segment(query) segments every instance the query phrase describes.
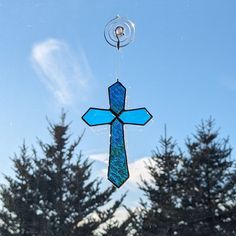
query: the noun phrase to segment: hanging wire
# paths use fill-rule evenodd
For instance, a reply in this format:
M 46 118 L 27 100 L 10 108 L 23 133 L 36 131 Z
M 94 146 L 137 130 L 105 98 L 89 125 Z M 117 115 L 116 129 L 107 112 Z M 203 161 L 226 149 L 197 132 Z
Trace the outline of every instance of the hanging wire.
M 120 78 L 121 74 L 121 50 L 118 50 L 114 53 L 116 53 L 115 58 L 116 56 L 115 69 L 115 78 L 118 80 Z
M 135 27 L 134 23 L 126 18 L 120 17 L 119 15 L 115 17 L 115 18 L 108 22 L 106 26 L 105 25 L 104 35 L 106 42 L 117 49 L 115 57 L 115 76 L 117 80 L 120 78 L 121 58 L 121 48 L 126 46 L 134 40 L 135 31 Z

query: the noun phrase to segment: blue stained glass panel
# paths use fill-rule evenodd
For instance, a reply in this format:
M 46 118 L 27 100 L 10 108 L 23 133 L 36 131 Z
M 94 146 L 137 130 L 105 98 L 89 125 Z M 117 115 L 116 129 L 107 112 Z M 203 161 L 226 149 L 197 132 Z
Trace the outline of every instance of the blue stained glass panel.
M 124 109 L 125 103 L 126 90 L 124 86 L 119 82 L 116 82 L 116 83 L 109 87 L 109 93 L 110 107 L 113 112 L 117 114 L 121 112 Z
M 142 108 L 127 110 L 125 110 L 126 88 L 118 81 L 112 85 L 108 89 L 109 93 L 109 97 L 110 109 L 103 109 L 91 108 L 81 117 L 87 124 L 91 126 L 108 124 L 111 126 L 110 137 L 110 153 L 109 157 L 108 178 L 115 186 L 119 188 L 129 177 L 129 174 L 127 162 L 127 156 L 125 148 L 124 131 L 124 124 L 141 125 L 145 125 L 153 116 L 148 112 L 146 108 Z
M 82 119 L 89 125 L 92 126 L 106 124 L 110 124 L 115 117 L 115 116 L 110 110 L 91 108 L 83 115 Z
M 126 124 L 143 125 L 145 125 L 152 117 L 150 113 L 144 108 L 140 108 L 140 109 L 127 110 L 122 112 L 119 117 L 120 120 Z
M 123 124 L 117 119 L 112 123 L 111 128 L 111 137 L 110 150 L 109 163 L 108 174 L 108 178 L 116 187 L 120 187 L 129 177 L 129 175 L 127 163 L 127 158 L 125 148 L 124 135 Z

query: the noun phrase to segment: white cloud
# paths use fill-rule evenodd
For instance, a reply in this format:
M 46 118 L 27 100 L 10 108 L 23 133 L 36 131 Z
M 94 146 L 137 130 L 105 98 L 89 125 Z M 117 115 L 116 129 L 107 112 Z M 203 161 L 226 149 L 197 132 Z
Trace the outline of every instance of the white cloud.
M 32 62 L 35 69 L 40 76 L 43 82 L 49 90 L 53 93 L 59 104 L 66 105 L 72 104 L 75 100 L 75 94 L 81 99 L 86 94 L 88 86 L 89 79 L 91 78 L 91 72 L 85 54 L 81 53 L 80 55 L 80 59 L 77 59 L 76 57 L 65 42 L 55 39 L 49 39 L 35 44 L 32 49 L 31 56 Z
M 138 181 L 139 183 L 141 179 L 141 177 L 146 180 L 149 181 L 150 181 L 151 177 L 146 167 L 146 164 L 153 164 L 153 162 L 151 158 L 149 157 L 144 157 L 140 159 L 133 162 L 128 163 L 129 171 L 130 176 L 127 182 L 127 184 L 130 184 L 136 186 Z M 102 154 L 96 154 L 90 155 L 91 160 L 92 159 L 106 164 L 106 168 L 102 169 L 102 174 L 105 178 L 107 175 L 108 165 L 107 167 L 109 157 L 108 154 L 104 153 L 100 153 Z
M 100 154 L 93 154 L 89 156 L 92 160 L 94 160 L 108 164 L 108 161 L 109 157 L 107 153 L 102 153 Z
M 143 158 L 142 158 L 129 164 L 129 168 L 130 176 L 128 182 L 132 184 L 137 184 L 137 182 L 140 182 L 141 177 L 146 180 L 149 181 L 150 181 L 151 177 L 146 167 L 146 164 L 153 163 L 153 161 L 149 158 L 151 157 L 145 157 Z

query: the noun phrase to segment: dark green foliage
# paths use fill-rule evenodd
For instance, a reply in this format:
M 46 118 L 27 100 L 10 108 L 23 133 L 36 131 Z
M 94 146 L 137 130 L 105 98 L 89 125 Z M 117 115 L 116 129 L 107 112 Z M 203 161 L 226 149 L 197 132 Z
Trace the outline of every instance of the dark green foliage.
M 231 236 L 236 235 L 236 177 L 235 164 L 230 158 L 232 149 L 229 145 L 228 139 L 220 139 L 218 132 L 214 130 L 214 122 L 210 119 L 198 126 L 195 134 L 192 139 L 188 138 L 186 143 L 187 151 L 184 157 L 181 152 L 175 153 L 175 145 L 170 138 L 161 138 L 161 151 L 156 151 L 152 157 L 153 162 L 149 164 L 147 168 L 152 177 L 151 183 L 144 180 L 140 188 L 147 197 L 147 201 L 141 200 L 140 207 L 137 211 L 137 216 L 133 220 L 133 226 L 137 232 L 135 235 L 149 236 L 165 236 L 169 235 L 194 236 Z
M 160 142 L 161 150 L 157 149 L 153 154 L 152 159 L 151 157 L 152 162 L 147 166 L 149 172 L 152 178 L 150 182 L 143 180 L 140 188 L 145 194 L 147 199 L 150 204 L 147 203 L 143 200 L 141 200 L 141 207 L 138 212 L 139 212 L 135 225 L 137 231 L 137 235 L 144 236 L 173 235 L 174 231 L 177 226 L 179 215 L 179 206 L 177 194 L 179 190 L 178 183 L 179 168 L 182 159 L 182 155 L 180 151 L 176 151 L 176 145 L 173 141 L 171 137 L 167 138 L 166 136 L 161 138 Z
M 40 155 L 34 148 L 32 154 L 27 154 L 29 153 L 25 145 L 23 145 L 19 156 L 15 155 L 13 162 L 14 164 L 15 178 L 6 176 L 7 185 L 2 185 L 0 195 L 3 206 L 0 212 L 0 236 L 13 236 L 11 235 L 24 236 L 78 236 L 82 235 L 91 236 L 104 223 L 113 218 L 115 212 L 121 205 L 123 198 L 117 201 L 105 211 L 103 207 L 111 201 L 111 197 L 116 188 L 111 187 L 101 191 L 100 185 L 101 181 L 95 180 L 91 180 L 91 164 L 87 159 L 81 160 L 82 154 L 75 155 L 76 149 L 80 142 L 81 136 L 74 143 L 69 143 L 69 137 L 68 133 L 69 125 L 65 124 L 65 115 L 63 114 L 60 124 L 50 124 L 49 130 L 53 140 L 50 144 L 39 141 L 41 150 Z
M 132 223 L 135 219 L 135 215 L 134 212 L 133 212 L 125 206 L 124 206 L 127 211 L 128 215 L 129 216 L 125 219 L 119 219 L 123 221 L 120 222 L 116 220 L 109 222 L 106 226 L 103 231 L 99 236 L 121 236 L 132 235 L 133 230 L 134 231 L 131 225 L 131 221 Z
M 214 123 L 211 119 L 198 126 L 196 133 L 192 138 L 188 138 L 186 142 L 187 151 L 184 155 L 178 148 L 173 139 L 165 136 L 160 139 L 160 148 L 154 151 L 150 162 L 146 165 L 151 176 L 151 181 L 143 180 L 139 187 L 145 195 L 140 202 L 140 206 L 133 212 L 126 208 L 130 216 L 121 223 L 113 219 L 114 214 L 121 205 L 125 196 L 108 208 L 105 207 L 110 201 L 115 189 L 110 187 L 102 192 L 100 187 L 101 181 L 91 180 L 91 163 L 86 159 L 82 161 L 81 154 L 75 155 L 76 147 L 80 144 L 81 137 L 70 145 L 68 133 L 69 126 L 64 123 L 64 115 L 60 124 L 50 126 L 49 130 L 53 139 L 52 145 L 40 141 L 41 154 L 34 149 L 31 155 L 24 144 L 21 149 L 20 155 L 15 155 L 14 161 L 15 178 L 6 176 L 7 185 L 2 185 L 0 195 L 3 205 L 0 211 L 0 236 L 78 236 L 82 235 L 89 236 L 95 235 L 104 236 L 124 236 L 128 235 L 145 236 L 236 236 L 236 178 L 235 161 L 230 159 L 232 150 L 227 139 L 220 139 L 218 131 L 214 131 Z
M 201 236 L 218 235 L 236 235 L 236 227 L 230 227 L 231 224 L 235 224 L 235 213 L 232 209 L 236 204 L 236 194 L 235 190 L 236 184 L 234 174 L 235 171 L 233 163 L 230 159 L 231 151 L 231 147 L 229 146 L 228 139 L 218 139 L 218 131 L 214 131 L 214 123 L 211 119 L 197 127 L 197 131 L 193 139 L 188 139 L 186 143 L 189 155 L 185 160 L 181 178 L 185 187 L 181 197 L 184 214 L 183 219 L 184 223 L 181 231 L 181 235 L 197 235 Z

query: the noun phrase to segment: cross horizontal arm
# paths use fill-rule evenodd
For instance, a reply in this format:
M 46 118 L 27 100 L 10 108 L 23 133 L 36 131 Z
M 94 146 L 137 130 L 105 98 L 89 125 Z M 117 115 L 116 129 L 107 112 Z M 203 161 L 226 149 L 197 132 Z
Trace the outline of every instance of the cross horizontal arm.
M 89 109 L 82 117 L 82 118 L 89 126 L 93 126 L 109 124 L 115 119 L 115 115 L 108 109 L 90 108 Z
M 119 119 L 125 124 L 140 125 L 144 125 L 150 121 L 152 117 L 152 115 L 148 112 L 146 108 L 138 108 L 140 109 L 135 109 L 127 110 L 123 111 L 119 116 Z

